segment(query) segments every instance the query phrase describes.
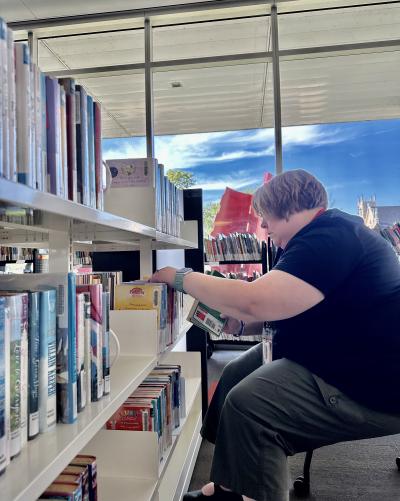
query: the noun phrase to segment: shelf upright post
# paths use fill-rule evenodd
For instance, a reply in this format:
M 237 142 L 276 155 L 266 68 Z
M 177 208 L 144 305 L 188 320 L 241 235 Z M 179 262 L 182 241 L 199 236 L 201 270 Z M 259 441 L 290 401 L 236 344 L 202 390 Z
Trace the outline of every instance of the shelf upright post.
M 30 55 L 31 62 L 35 64 L 37 67 L 38 63 L 38 40 L 35 33 L 33 31 L 29 31 L 28 34 L 28 43 Z
M 66 220 L 64 229 L 49 231 L 49 272 L 61 272 L 66 273 L 73 270 L 73 256 L 72 233 L 72 221 Z
M 147 157 L 150 158 L 154 158 L 154 117 L 153 94 L 153 79 L 152 60 L 153 56 L 152 51 L 152 27 L 150 18 L 146 17 L 144 21 L 145 31 L 144 33 L 145 37 L 145 102 L 146 124 L 146 135 Z
M 152 241 L 150 238 L 144 239 L 143 237 L 140 241 L 140 278 L 145 279 L 149 278 L 153 274 L 152 259 Z
M 277 175 L 282 173 L 283 169 L 282 150 L 282 131 L 281 108 L 280 78 L 279 55 L 278 30 L 278 18 L 276 5 L 274 1 L 271 7 L 271 30 L 272 52 L 273 78 L 274 104 L 274 122 L 275 144 L 275 172 Z

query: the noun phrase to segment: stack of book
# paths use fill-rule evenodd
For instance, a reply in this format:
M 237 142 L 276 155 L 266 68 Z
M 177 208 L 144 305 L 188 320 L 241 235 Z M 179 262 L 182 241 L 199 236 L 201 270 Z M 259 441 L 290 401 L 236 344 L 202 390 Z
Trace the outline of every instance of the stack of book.
M 159 450 L 159 456 L 160 462 L 172 443 L 172 436 L 173 430 L 179 427 L 182 419 L 186 416 L 185 399 L 185 384 L 180 365 L 169 365 L 161 364 L 156 367 L 106 423 L 106 428 L 110 430 L 149 431 L 156 432 L 158 436 Z
M 221 234 L 214 238 L 204 239 L 204 245 L 206 256 L 206 260 L 211 262 L 220 261 L 240 261 L 244 262 L 249 261 L 261 260 L 261 244 L 256 235 L 247 233 L 232 233 L 228 235 Z
M 0 246 L 0 262 L 9 261 L 14 261 L 21 260 L 25 261 L 27 260 L 32 261 L 34 258 L 34 249 L 30 248 L 8 247 L 4 246 Z
M 109 316 L 110 292 L 104 291 L 102 283 L 77 285 L 75 273 L 47 273 L 27 275 L 0 275 L 0 471 L 4 470 L 11 459 L 18 455 L 24 445 L 39 434 L 52 430 L 58 422 L 69 424 L 76 421 L 78 413 L 83 411 L 91 401 L 97 401 L 110 391 Z
M 0 17 L 0 84 L 2 91 L 0 95 L 0 175 L 12 181 L 16 181 L 37 189 L 99 209 L 103 209 L 103 183 L 101 149 L 101 111 L 100 104 L 94 101 L 82 86 L 76 85 L 74 79 L 57 79 L 44 75 L 30 59 L 29 46 L 25 43 L 13 41 L 13 33 Z
M 95 456 L 85 455 L 77 455 L 44 492 L 40 496 L 39 500 L 60 499 L 70 501 L 95 501 L 98 499 L 97 492 L 97 465 Z

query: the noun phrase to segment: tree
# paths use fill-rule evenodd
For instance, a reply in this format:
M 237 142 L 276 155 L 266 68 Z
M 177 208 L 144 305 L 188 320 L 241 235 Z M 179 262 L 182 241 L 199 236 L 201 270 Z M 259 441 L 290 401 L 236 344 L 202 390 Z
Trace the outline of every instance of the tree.
M 196 184 L 196 179 L 192 173 L 176 169 L 170 169 L 166 174 L 171 183 L 172 183 L 180 189 L 186 189 Z
M 204 206 L 203 211 L 203 225 L 204 237 L 208 238 L 213 229 L 215 217 L 218 212 L 220 208 L 220 201 L 211 202 Z

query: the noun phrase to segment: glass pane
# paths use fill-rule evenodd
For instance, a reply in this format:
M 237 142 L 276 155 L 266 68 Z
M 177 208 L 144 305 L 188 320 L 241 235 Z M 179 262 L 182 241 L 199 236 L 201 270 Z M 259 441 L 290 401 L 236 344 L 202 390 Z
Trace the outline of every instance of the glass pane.
M 299 12 L 279 15 L 279 46 L 281 50 L 329 45 L 356 43 L 396 39 L 400 39 L 400 5 L 389 4 L 385 5 L 379 5 L 305 12 Z
M 272 71 L 263 63 L 211 67 L 154 73 L 154 92 L 155 130 L 158 135 L 247 129 L 268 126 L 262 123 L 272 117 L 272 93 L 268 83 L 270 79 L 267 75 Z
M 39 46 L 39 64 L 44 71 L 51 71 L 45 66 L 48 55 L 48 51 L 68 68 L 73 69 L 92 67 L 139 63 L 144 62 L 144 29 L 136 29 L 125 31 L 115 31 L 104 33 L 95 33 L 87 35 L 76 35 L 65 37 L 49 38 L 42 40 Z
M 157 27 L 153 29 L 153 61 L 225 55 L 230 54 L 238 54 L 265 51 L 268 47 L 270 23 L 270 18 L 266 16 L 249 19 L 236 19 L 224 21 L 207 22 L 198 24 L 187 24 L 164 27 Z

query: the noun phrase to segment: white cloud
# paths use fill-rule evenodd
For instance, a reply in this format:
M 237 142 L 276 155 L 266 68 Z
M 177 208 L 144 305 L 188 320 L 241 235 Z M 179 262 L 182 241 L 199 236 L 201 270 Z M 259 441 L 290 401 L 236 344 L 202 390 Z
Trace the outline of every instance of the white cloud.
M 211 163 L 224 162 L 249 158 L 256 158 L 274 155 L 274 129 L 259 129 L 255 130 L 191 134 L 172 136 L 160 136 L 155 139 L 155 148 L 156 158 L 165 165 L 166 171 L 170 169 L 183 169 Z M 290 127 L 282 129 L 282 142 L 286 149 L 298 145 L 305 145 L 316 146 L 341 142 L 346 139 L 340 128 L 326 130 L 323 126 L 313 125 L 312 126 Z M 104 158 L 139 158 L 146 155 L 146 145 L 144 137 L 131 140 L 122 140 L 117 148 L 115 141 L 112 148 L 104 147 Z M 245 145 L 250 148 L 243 147 Z
M 211 191 L 214 190 L 225 190 L 226 187 L 237 190 L 257 183 L 258 180 L 254 178 L 239 178 L 227 175 L 221 178 L 215 179 L 212 181 L 206 182 L 208 181 L 203 182 L 199 181 L 193 188 L 200 188 Z

